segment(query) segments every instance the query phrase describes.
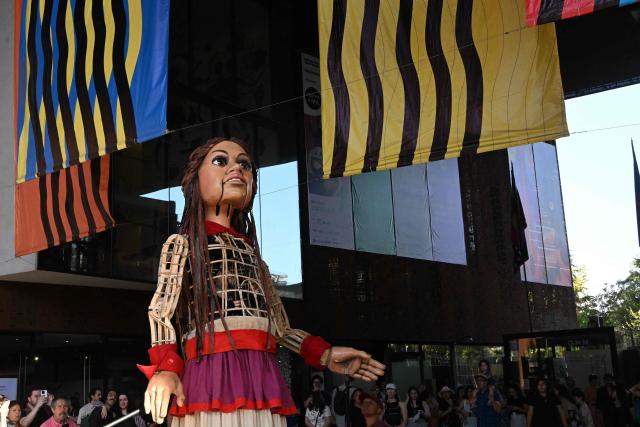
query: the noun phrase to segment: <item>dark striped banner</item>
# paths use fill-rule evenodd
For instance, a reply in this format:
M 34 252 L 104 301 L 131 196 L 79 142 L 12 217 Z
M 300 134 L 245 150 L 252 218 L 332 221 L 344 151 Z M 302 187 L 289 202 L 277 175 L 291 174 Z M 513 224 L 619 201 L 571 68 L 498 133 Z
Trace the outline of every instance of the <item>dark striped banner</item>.
M 109 176 L 109 154 L 97 159 L 54 172 L 43 177 L 16 185 L 15 200 L 16 213 L 15 220 L 15 245 L 16 257 L 35 252 L 97 233 L 113 226 L 114 221 L 110 213 L 108 196 Z
M 16 111 L 14 117 L 17 158 L 16 183 L 45 175 L 162 135 L 166 130 L 167 76 L 169 0 L 15 0 L 16 27 L 15 52 Z
M 526 21 L 528 26 L 533 26 L 593 13 L 598 10 L 610 7 L 621 7 L 639 2 L 640 0 L 527 0 L 526 4 L 527 12 Z
M 522 28 L 526 12 L 517 2 L 458 0 L 333 0 L 318 1 L 322 100 L 323 172 L 325 178 L 349 175 L 501 149 L 517 145 L 558 138 L 568 134 L 566 123 L 555 33 L 552 27 Z

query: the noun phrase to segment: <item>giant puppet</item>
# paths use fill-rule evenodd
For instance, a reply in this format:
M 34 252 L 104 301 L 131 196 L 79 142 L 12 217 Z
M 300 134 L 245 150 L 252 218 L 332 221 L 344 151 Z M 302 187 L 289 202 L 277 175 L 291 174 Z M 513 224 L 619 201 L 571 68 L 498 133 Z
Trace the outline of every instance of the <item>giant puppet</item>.
M 257 170 L 247 145 L 239 139 L 217 137 L 191 152 L 182 182 L 185 204 L 180 234 L 171 235 L 164 244 L 159 268 L 158 285 L 149 308 L 152 346 L 150 350 L 151 366 L 138 366 L 150 380 L 145 395 L 145 410 L 158 422 L 162 422 L 169 413 L 179 427 L 206 426 L 286 426 L 286 416 L 296 412 L 296 408 L 278 367 L 275 351 L 277 343 L 301 355 L 307 364 L 368 381 L 374 380 L 384 373 L 384 366 L 364 352 L 347 347 L 333 347 L 321 338 L 290 327 L 283 305 L 271 282 L 268 270 L 260 255 L 251 208 L 257 190 Z M 177 340 L 179 339 L 186 362 L 178 355 Z M 177 397 L 169 409 L 169 403 L 172 393 Z M 177 334 L 171 320 L 178 326 Z

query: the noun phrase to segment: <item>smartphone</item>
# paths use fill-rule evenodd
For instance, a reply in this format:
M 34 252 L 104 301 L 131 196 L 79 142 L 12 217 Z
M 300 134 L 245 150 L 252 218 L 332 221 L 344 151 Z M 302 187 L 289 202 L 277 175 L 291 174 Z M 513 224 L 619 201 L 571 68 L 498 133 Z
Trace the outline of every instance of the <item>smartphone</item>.
M 41 396 L 43 397 L 47 397 L 48 395 L 48 391 L 46 390 L 41 390 Z

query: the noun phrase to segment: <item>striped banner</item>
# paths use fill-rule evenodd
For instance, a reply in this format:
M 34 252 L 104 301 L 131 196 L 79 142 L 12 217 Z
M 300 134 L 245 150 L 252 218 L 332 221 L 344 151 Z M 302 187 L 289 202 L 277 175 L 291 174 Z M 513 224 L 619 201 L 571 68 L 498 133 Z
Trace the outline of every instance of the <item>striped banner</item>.
M 15 88 L 16 178 L 18 183 L 47 174 L 161 135 L 166 131 L 167 70 L 169 0 L 16 0 Z
M 525 17 L 524 4 L 519 1 L 427 0 L 328 0 L 318 2 L 324 178 L 349 175 L 489 151 L 566 136 L 567 130 L 554 26 L 523 28 Z
M 620 7 L 639 2 L 640 0 L 527 0 L 526 4 L 527 10 L 526 22 L 528 26 L 533 26 L 592 13 L 601 9 L 612 7 Z
M 114 221 L 110 213 L 108 196 L 109 174 L 109 154 L 98 159 L 89 161 L 16 185 L 15 200 L 15 248 L 16 256 L 21 256 L 94 234 L 114 225 Z

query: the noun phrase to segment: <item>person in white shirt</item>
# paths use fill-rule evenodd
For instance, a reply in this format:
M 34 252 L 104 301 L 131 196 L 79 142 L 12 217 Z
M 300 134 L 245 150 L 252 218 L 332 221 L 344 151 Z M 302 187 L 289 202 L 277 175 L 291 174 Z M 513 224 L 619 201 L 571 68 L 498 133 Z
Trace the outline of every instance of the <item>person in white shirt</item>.
M 93 388 L 90 390 L 89 397 L 90 401 L 80 409 L 77 418 L 77 424 L 80 425 L 85 417 L 90 416 L 94 409 L 97 407 L 103 406 L 103 402 L 101 401 L 102 395 L 102 390 L 99 388 Z

